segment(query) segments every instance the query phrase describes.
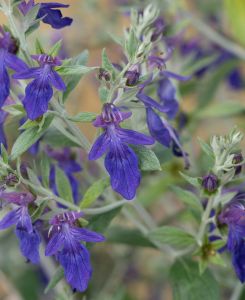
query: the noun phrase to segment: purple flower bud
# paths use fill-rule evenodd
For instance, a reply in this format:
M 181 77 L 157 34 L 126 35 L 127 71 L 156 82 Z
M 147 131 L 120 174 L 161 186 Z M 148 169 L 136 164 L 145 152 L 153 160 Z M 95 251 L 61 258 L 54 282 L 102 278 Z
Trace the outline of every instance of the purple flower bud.
M 202 180 L 202 186 L 206 192 L 210 193 L 214 193 L 217 189 L 219 185 L 219 181 L 216 175 L 212 174 L 207 174 L 209 175 L 204 176 Z
M 154 31 L 151 37 L 151 41 L 153 42 L 157 40 L 158 38 L 162 36 L 164 28 L 165 28 L 165 24 L 163 19 L 160 17 L 154 22 L 153 27 L 154 25 Z
M 106 70 L 102 68 L 100 68 L 98 74 L 98 78 L 101 80 L 110 81 L 111 77 L 109 72 Z
M 19 179 L 16 174 L 12 173 L 9 173 L 4 179 L 4 181 L 6 185 L 7 186 L 12 187 L 16 185 L 19 181 Z
M 243 162 L 243 155 L 241 153 L 238 153 L 234 154 L 234 156 L 232 162 L 234 164 L 241 164 L 239 163 Z M 241 173 L 242 169 L 242 165 L 239 165 L 235 167 L 235 175 L 237 175 Z
M 129 86 L 134 86 L 138 83 L 140 75 L 139 69 L 138 65 L 133 65 L 135 66 L 132 66 L 125 72 L 124 77 L 127 78 L 126 85 Z

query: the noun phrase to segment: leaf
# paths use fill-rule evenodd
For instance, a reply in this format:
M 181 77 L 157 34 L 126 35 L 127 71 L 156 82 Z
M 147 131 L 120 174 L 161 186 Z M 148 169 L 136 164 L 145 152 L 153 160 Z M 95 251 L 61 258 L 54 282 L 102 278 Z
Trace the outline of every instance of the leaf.
M 146 171 L 153 171 L 157 170 L 159 171 L 161 170 L 161 166 L 159 161 L 157 157 L 153 151 L 148 148 L 141 146 L 132 146 L 133 149 L 137 155 L 139 160 L 139 166 L 141 170 Z
M 65 78 L 66 85 L 66 89 L 64 93 L 63 94 L 63 101 L 64 103 L 68 96 L 71 92 L 72 92 L 82 78 L 82 75 L 78 74 L 80 75 L 77 75 L 67 76 L 67 78 Z M 79 55 L 73 58 L 66 61 L 68 65 L 86 65 L 86 64 L 88 60 L 88 51 L 86 50 L 85 50 L 79 54 Z M 63 64 L 64 66 L 64 63 Z
M 189 183 L 194 186 L 198 188 L 200 188 L 200 186 L 199 179 L 195 177 L 188 176 L 188 175 L 181 172 L 178 173 Z
M 133 60 L 136 54 L 136 52 L 138 48 L 138 40 L 135 33 L 133 28 L 131 28 L 130 31 L 128 38 L 126 41 L 125 46 L 126 51 L 128 55 L 128 57 L 130 61 Z
M 195 244 L 196 242 L 194 237 L 193 236 L 182 229 L 170 226 L 164 226 L 155 229 L 149 232 L 149 235 L 150 239 L 161 243 L 170 245 L 171 246 L 175 246 L 179 248 L 182 248 L 190 246 Z
M 28 168 L 27 167 L 27 171 L 28 177 L 31 183 L 32 183 L 37 186 L 40 186 L 40 181 L 37 176 L 36 174 L 32 169 Z
M 220 299 L 220 293 L 218 284 L 211 272 L 207 269 L 200 277 L 199 273 L 198 264 L 190 260 L 181 259 L 175 262 L 170 271 L 170 279 L 172 287 L 173 293 L 173 300 L 201 300 L 205 299 L 212 300 L 216 300 Z
M 197 111 L 194 114 L 194 115 L 200 110 L 204 107 L 208 105 L 213 99 L 219 86 L 219 85 L 222 81 L 237 65 L 237 61 L 235 60 L 231 60 L 229 61 L 224 63 L 220 66 L 211 72 L 207 73 L 207 74 L 204 79 L 202 85 L 200 85 L 201 89 L 200 87 L 198 98 L 199 104 Z
M 40 165 L 42 181 L 42 183 L 45 188 L 49 188 L 49 184 L 50 168 L 50 164 L 49 159 L 45 153 L 41 159 L 40 164 Z
M 108 229 L 106 235 L 106 240 L 110 243 L 126 244 L 127 245 L 141 247 L 148 247 L 155 248 L 155 247 L 149 239 L 142 234 L 139 230 L 135 229 L 122 228 L 118 226 L 113 226 Z
M 244 104 L 234 101 L 222 101 L 222 103 L 215 103 L 203 109 L 194 115 L 195 118 L 199 119 L 214 118 L 231 117 L 235 115 L 242 114 L 245 112 L 245 108 Z
M 81 112 L 74 116 L 67 118 L 70 120 L 74 122 L 91 122 L 95 119 L 97 115 L 95 113 L 89 112 Z
M 60 50 L 62 46 L 63 40 L 61 39 L 55 43 L 50 50 L 49 53 L 50 56 L 54 57 L 58 55 Z
M 56 68 L 56 70 L 59 74 L 64 76 L 71 75 L 84 75 L 94 70 L 98 69 L 98 67 L 89 67 L 81 65 L 75 65 L 73 66 L 63 66 Z
M 8 157 L 8 153 L 6 149 L 2 143 L 1 142 L 1 147 L 0 156 L 1 156 L 4 163 L 7 164 L 8 164 L 8 159 L 9 161 Z
M 55 180 L 57 189 L 60 196 L 60 197 L 69 202 L 73 202 L 73 198 L 71 186 L 69 181 L 67 177 L 63 171 L 58 167 L 56 167 L 55 170 Z
M 214 156 L 212 148 L 204 141 L 202 139 L 198 138 L 198 141 L 202 149 L 208 156 L 212 157 Z
M 57 268 L 53 276 L 49 282 L 47 286 L 44 291 L 45 295 L 46 294 L 55 287 L 64 276 L 64 271 L 62 267 L 61 266 Z
M 14 116 L 19 116 L 25 114 L 25 110 L 23 106 L 20 104 L 15 104 L 11 105 L 7 105 L 2 108 L 5 111 Z
M 45 52 L 45 51 L 42 46 L 38 38 L 37 37 L 35 44 L 36 54 L 44 54 Z
M 91 185 L 87 190 L 85 193 L 80 205 L 81 209 L 85 208 L 90 207 L 105 190 L 110 184 L 110 181 L 108 176 L 107 178 L 103 178 L 98 180 Z
M 54 117 L 50 115 L 45 118 L 45 120 L 41 130 L 40 129 L 39 127 L 32 127 L 27 129 L 22 133 L 19 135 L 12 148 L 11 155 L 11 160 L 15 160 L 16 158 L 22 154 L 27 150 L 37 141 L 41 138 L 44 133 L 48 128 L 52 122 Z
M 103 213 L 99 215 L 92 216 L 89 220 L 89 228 L 94 231 L 104 233 L 111 222 L 121 210 L 121 207 L 118 207 L 114 209 L 109 211 L 110 212 Z
M 109 91 L 106 87 L 102 86 L 100 86 L 99 89 L 99 97 L 102 103 L 105 103 L 106 102 L 108 97 Z
M 67 137 L 62 134 L 61 132 L 56 129 L 52 127 L 44 134 L 43 141 L 44 141 L 49 145 L 53 147 L 77 147 L 81 145 L 72 140 L 72 141 Z
M 111 73 L 113 79 L 115 75 L 115 70 L 106 53 L 106 49 L 104 48 L 102 51 L 102 68 L 103 68 L 109 72 L 110 73 Z
M 200 200 L 196 195 L 189 191 L 188 191 L 176 186 L 172 186 L 171 188 L 176 194 L 181 201 L 190 207 L 198 211 L 202 211 L 203 209 Z

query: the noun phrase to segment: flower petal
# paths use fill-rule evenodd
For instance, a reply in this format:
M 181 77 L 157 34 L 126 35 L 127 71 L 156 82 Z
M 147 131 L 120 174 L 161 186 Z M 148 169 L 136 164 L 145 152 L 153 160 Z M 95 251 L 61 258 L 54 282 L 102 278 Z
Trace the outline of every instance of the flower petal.
M 5 101 L 9 95 L 10 91 L 10 83 L 9 76 L 6 69 L 5 64 L 5 56 L 4 51 L 0 51 L 0 108 L 2 107 Z
M 104 133 L 97 138 L 92 147 L 90 151 L 88 156 L 89 160 L 95 160 L 102 156 L 107 150 L 109 146 L 110 142 L 109 138 L 107 136 L 105 131 Z
M 76 238 L 76 240 L 80 241 L 91 242 L 101 242 L 105 241 L 105 237 L 102 235 L 98 233 L 85 228 L 81 228 L 76 227 L 69 229 L 71 230 L 71 234 Z
M 245 245 L 244 240 L 242 240 L 237 248 L 232 253 L 232 262 L 238 278 L 243 284 L 245 281 Z
M 40 67 L 32 67 L 34 68 L 29 68 L 18 72 L 11 76 L 15 79 L 25 79 L 38 78 L 40 76 L 41 72 L 41 71 Z
M 121 144 L 114 144 L 106 156 L 105 161 L 105 166 L 111 178 L 111 185 L 113 189 L 124 197 L 125 199 L 130 200 L 134 198 L 136 193 L 137 188 L 139 185 L 141 176 L 138 167 L 138 160 L 136 154 L 127 145 Z
M 49 75 L 51 80 L 51 84 L 57 89 L 61 91 L 64 91 L 66 88 L 66 86 L 63 80 L 59 74 L 55 71 L 51 70 L 51 71 Z
M 50 239 L 47 245 L 45 250 L 45 254 L 46 256 L 50 256 L 56 254 L 62 247 L 64 243 L 64 235 L 61 233 L 55 233 Z
M 133 130 L 121 128 L 117 128 L 117 133 L 120 138 L 121 141 L 125 143 L 136 145 L 150 145 L 154 144 L 154 140 L 153 138 L 142 133 L 137 132 Z
M 167 76 L 167 77 L 175 79 L 181 81 L 186 81 L 191 79 L 193 77 L 189 75 L 190 76 L 185 76 L 174 73 L 170 71 L 165 70 L 161 72 L 161 75 Z
M 171 140 L 172 140 L 168 130 L 164 125 L 161 119 L 158 114 L 155 113 L 152 108 L 147 108 L 146 112 L 147 114 L 147 122 L 150 133 L 152 137 L 156 139 L 158 142 L 167 147 L 170 147 Z
M 72 288 L 81 292 L 85 291 L 87 289 L 89 281 L 91 277 L 92 273 L 92 269 L 90 263 L 90 256 L 88 251 L 83 244 L 73 242 L 73 243 L 64 248 L 58 255 L 58 260 L 63 267 L 65 272 L 65 277 L 67 281 L 71 286 Z
M 19 220 L 21 212 L 20 210 L 21 210 L 19 207 L 18 209 L 10 211 L 10 212 L 6 214 L 4 218 L 0 221 L 0 230 L 5 229 L 12 226 L 17 224 Z
M 36 264 L 38 263 L 40 259 L 39 254 L 39 246 L 41 242 L 41 239 L 39 235 L 36 231 L 29 232 L 23 228 L 19 228 L 17 227 L 15 232 L 20 244 L 20 249 L 23 256 L 24 256 L 33 263 Z
M 39 117 L 43 115 L 48 109 L 48 104 L 52 97 L 53 93 L 52 87 L 48 81 L 45 81 L 36 79 L 27 85 L 25 92 L 27 92 L 23 101 L 24 106 L 27 112 L 27 115 L 29 119 L 34 120 Z
M 53 9 L 51 8 L 61 7 L 63 6 L 56 6 L 51 4 L 53 3 L 48 3 L 50 4 L 49 6 L 44 3 L 45 4 L 42 4 L 39 10 L 37 17 L 42 19 L 43 22 L 48 24 L 51 25 L 52 28 L 56 29 L 60 29 L 66 26 L 72 25 L 71 24 L 73 20 L 71 18 L 67 17 L 63 17 L 61 11 L 57 9 Z
M 160 104 L 153 99 L 147 95 L 143 93 L 138 93 L 137 96 L 138 99 L 144 103 L 146 107 L 152 107 L 160 111 L 161 112 L 165 112 L 165 109 L 163 105 L 161 104 Z
M 28 69 L 28 68 L 27 64 L 15 55 L 10 53 L 7 53 L 5 57 L 5 62 L 7 66 L 15 71 L 20 72 L 24 70 L 22 69 Z

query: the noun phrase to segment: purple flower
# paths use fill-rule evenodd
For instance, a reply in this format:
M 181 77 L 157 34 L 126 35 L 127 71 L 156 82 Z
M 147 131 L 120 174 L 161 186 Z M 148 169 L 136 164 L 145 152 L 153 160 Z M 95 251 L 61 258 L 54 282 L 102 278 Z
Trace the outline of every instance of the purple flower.
M 48 256 L 55 255 L 58 261 L 64 269 L 66 279 L 73 289 L 82 292 L 86 290 L 92 274 L 92 270 L 90 262 L 90 255 L 86 247 L 80 242 L 102 242 L 106 239 L 102 235 L 84 228 L 81 228 L 76 225 L 76 221 L 83 215 L 81 212 L 74 212 L 70 211 L 54 216 L 49 223 L 52 225 L 49 232 L 51 236 L 46 248 L 45 255 Z
M 7 71 L 7 67 L 15 71 L 19 71 L 24 69 L 28 66 L 20 59 L 15 55 L 18 49 L 17 44 L 17 43 L 12 37 L 10 33 L 11 32 L 4 31 L 3 27 L 0 26 L 0 108 L 2 107 L 10 92 L 10 81 L 9 76 Z
M 165 113 L 166 113 L 169 119 L 173 119 L 176 115 L 179 109 L 179 104 L 176 98 L 176 89 L 171 81 L 171 80 L 166 77 L 162 79 L 161 79 L 158 84 L 158 88 L 157 93 L 160 100 L 160 101 L 166 109 L 165 108 Z
M 228 230 L 227 248 L 230 252 L 232 256 L 232 262 L 235 269 L 237 275 L 241 282 L 245 282 L 245 244 L 244 240 L 245 236 L 245 222 L 244 218 L 245 214 L 245 193 L 243 192 L 237 194 L 224 208 L 220 215 L 219 214 L 219 219 L 220 223 L 224 223 L 228 225 Z
M 207 193 L 213 193 L 217 191 L 219 185 L 219 181 L 216 175 L 210 173 L 210 174 L 207 175 L 203 177 L 202 182 L 202 186 Z
M 158 38 L 162 36 L 165 28 L 165 23 L 162 17 L 158 17 L 154 23 L 153 24 L 154 31 L 151 37 L 151 41 L 153 42 L 157 40 Z
M 22 255 L 26 257 L 26 259 L 31 261 L 32 263 L 37 264 L 39 261 L 39 247 L 41 240 L 39 235 L 33 226 L 31 218 L 28 211 L 28 205 L 34 201 L 32 194 L 23 192 L 1 192 L 0 197 L 9 203 L 13 204 L 18 206 L 18 208 L 12 210 L 8 213 L 5 216 L 0 222 L 0 228 L 1 230 L 5 229 L 14 225 L 16 226 L 15 232 L 20 244 L 20 248 Z
M 66 87 L 62 79 L 59 75 L 53 68 L 62 64 L 58 57 L 53 57 L 43 54 L 39 55 L 33 55 L 32 58 L 38 62 L 40 66 L 38 67 L 29 68 L 21 72 L 21 71 L 13 75 L 13 78 L 18 79 L 29 79 L 33 78 L 34 80 L 29 83 L 26 88 L 25 92 L 25 96 L 23 102 L 25 108 L 29 119 L 34 120 L 39 117 L 43 115 L 48 109 L 48 104 L 51 99 L 53 95 L 53 90 L 52 86 L 61 91 L 64 91 Z
M 1 109 L 0 110 L 0 145 L 3 144 L 5 148 L 7 148 L 7 144 L 6 137 L 4 131 L 4 123 L 6 119 L 8 114 L 6 113 L 8 112 L 6 112 Z M 1 149 L 0 152 L 1 154 Z
M 102 114 L 98 116 L 94 122 L 94 126 L 103 128 L 104 132 L 98 137 L 91 149 L 89 155 L 89 160 L 95 160 L 102 156 L 106 151 L 105 163 L 105 167 L 110 175 L 112 188 L 126 199 L 130 200 L 134 198 L 138 187 L 139 186 L 141 177 L 138 165 L 138 160 L 136 155 L 132 149 L 127 144 L 140 145 L 149 145 L 154 143 L 154 139 L 141 133 L 131 130 L 122 128 L 118 125 L 123 121 L 131 116 L 131 112 L 122 112 L 117 107 L 112 104 L 106 103 L 103 108 Z
M 70 26 L 73 20 L 72 19 L 68 17 L 64 17 L 59 9 L 60 8 L 66 8 L 70 6 L 68 5 L 67 5 L 55 2 L 50 2 L 52 3 L 40 3 L 40 8 L 37 15 L 37 19 L 42 19 L 43 22 L 49 24 L 52 28 L 56 29 L 60 29 L 67 26 Z M 19 4 L 19 8 L 23 15 L 26 15 L 35 5 L 35 4 L 34 0 L 30 0 L 28 1 L 23 1 Z
M 54 159 L 58 162 L 58 166 L 64 171 L 71 185 L 73 196 L 74 202 L 76 203 L 82 198 L 79 194 L 79 182 L 73 174 L 82 171 L 82 167 L 76 162 L 75 158 L 76 158 L 69 148 L 64 148 L 64 149 L 60 151 L 56 151 L 48 147 L 46 151 L 49 157 L 50 157 Z M 53 182 L 53 189 L 57 195 L 57 191 L 55 183 L 55 168 L 51 168 L 50 179 L 51 182 Z
M 140 76 L 139 67 L 138 65 L 134 65 L 132 66 L 125 72 L 124 76 L 127 80 L 126 81 L 126 85 L 129 86 L 134 86 L 138 83 Z

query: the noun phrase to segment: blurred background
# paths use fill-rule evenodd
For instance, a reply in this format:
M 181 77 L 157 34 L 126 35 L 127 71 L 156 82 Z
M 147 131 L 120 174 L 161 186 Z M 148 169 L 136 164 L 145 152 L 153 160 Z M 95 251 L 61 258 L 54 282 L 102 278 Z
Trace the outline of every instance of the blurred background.
M 157 4 L 167 25 L 166 34 L 170 36 L 177 36 L 176 49 L 170 63 L 171 69 L 183 75 L 194 75 L 190 82 L 178 85 L 178 97 L 182 112 L 179 118 L 184 121 L 183 137 L 192 163 L 191 174 L 202 174 L 208 167 L 204 156 L 201 156 L 197 137 L 207 140 L 211 135 L 227 133 L 235 124 L 244 132 L 245 102 L 244 77 L 245 71 L 244 62 L 233 53 L 213 42 L 212 32 L 207 31 L 206 25 L 245 50 L 245 0 L 158 0 Z M 92 263 L 95 269 L 88 300 L 172 300 L 172 292 L 168 277 L 170 261 L 163 255 L 143 241 L 135 247 L 133 240 L 127 242 L 127 231 L 123 231 L 125 244 L 119 244 L 113 233 L 113 226 L 107 234 L 109 243 L 97 246 L 92 250 Z M 105 47 L 112 62 L 118 63 L 122 58 L 122 51 L 111 39 L 109 33 L 121 35 L 124 29 L 129 23 L 129 15 L 130 7 L 142 7 L 149 1 L 125 0 L 80 0 L 64 1 L 60 3 L 70 4 L 69 8 L 64 10 L 64 15 L 74 18 L 73 25 L 56 32 L 50 26 L 42 23 L 39 30 L 29 37 L 30 47 L 37 36 L 44 46 L 48 48 L 56 41 L 62 38 L 64 42 L 63 51 L 65 57 L 75 56 L 85 49 L 89 51 L 89 66 L 98 66 L 101 62 L 101 50 Z M 40 267 L 34 267 L 25 262 L 19 252 L 16 238 L 11 231 L 0 232 L 0 300 L 28 300 L 57 299 L 52 292 L 42 295 L 47 282 L 45 271 Z M 138 197 L 159 224 L 175 224 L 195 222 L 179 201 L 169 187 L 178 182 L 182 183 L 177 172 L 182 169 L 181 161 L 172 158 L 167 150 L 158 149 L 164 171 L 159 175 L 148 175 L 144 177 L 142 186 L 146 185 L 147 189 L 142 188 Z M 67 103 L 67 108 L 71 116 L 79 111 L 100 112 L 101 105 L 98 95 L 98 82 L 94 73 L 83 78 L 76 90 L 72 92 Z M 222 299 L 226 299 L 226 293 L 232 282 L 231 278 L 223 278 L 224 273 L 217 272 L 217 278 L 222 278 Z M 93 142 L 95 131 L 91 125 L 82 125 L 81 129 L 85 130 L 87 136 Z M 124 220 L 118 217 L 112 223 L 114 227 L 122 225 L 127 229 L 134 228 L 132 223 L 125 224 Z M 0 14 L 1 24 L 7 20 Z M 197 65 L 193 68 L 193 63 L 200 63 L 199 70 Z M 11 126 L 6 130 L 11 134 Z

